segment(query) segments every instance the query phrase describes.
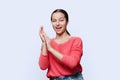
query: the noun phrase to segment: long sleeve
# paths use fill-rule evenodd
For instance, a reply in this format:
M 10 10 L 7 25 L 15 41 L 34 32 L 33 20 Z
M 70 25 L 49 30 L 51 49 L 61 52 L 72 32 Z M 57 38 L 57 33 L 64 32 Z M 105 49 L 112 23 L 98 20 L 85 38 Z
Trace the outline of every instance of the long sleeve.
M 60 52 L 63 56 L 61 60 L 57 59 L 52 53 L 48 51 L 46 56 L 41 54 L 39 60 L 39 65 L 42 70 L 48 69 L 47 73 L 47 77 L 53 77 L 66 75 L 70 75 L 74 73 L 79 71 L 82 72 L 82 67 L 80 63 L 81 58 L 83 53 L 82 48 L 82 42 L 81 38 L 77 37 L 71 37 L 69 40 L 63 43 L 59 44 L 54 41 L 54 38 L 52 41 L 52 46 L 56 51 Z
M 41 54 L 39 58 L 39 59 L 38 63 L 40 67 L 42 70 L 46 70 L 49 66 L 49 64 L 48 55 L 45 56 Z
M 78 65 L 82 56 L 83 51 L 82 48 L 82 40 L 77 38 L 73 43 L 73 45 L 70 52 L 69 53 L 71 54 L 67 55 L 64 55 L 61 61 L 62 61 L 62 63 L 66 65 L 70 68 L 72 69 Z

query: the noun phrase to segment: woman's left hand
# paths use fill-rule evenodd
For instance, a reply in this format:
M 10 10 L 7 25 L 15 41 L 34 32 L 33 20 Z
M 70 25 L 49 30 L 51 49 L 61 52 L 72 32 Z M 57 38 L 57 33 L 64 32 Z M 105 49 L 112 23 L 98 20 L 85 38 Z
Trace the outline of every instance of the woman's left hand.
M 51 44 L 51 40 L 44 32 L 44 36 L 47 47 L 48 50 L 50 51 L 52 47 Z

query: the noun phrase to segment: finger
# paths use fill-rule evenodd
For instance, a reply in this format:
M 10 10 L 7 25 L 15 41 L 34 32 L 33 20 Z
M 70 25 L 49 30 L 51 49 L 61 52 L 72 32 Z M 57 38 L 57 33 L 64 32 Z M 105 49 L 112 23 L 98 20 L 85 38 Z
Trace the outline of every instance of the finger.
M 47 38 L 48 40 L 48 37 L 45 32 L 43 34 L 46 40 Z
M 42 33 L 43 29 L 43 26 L 41 26 L 39 30 L 39 33 Z
M 43 36 L 44 31 L 43 30 L 43 26 L 41 26 L 39 31 L 39 35 L 42 36 Z
M 43 26 L 41 26 L 40 30 L 42 33 L 43 29 Z
M 39 36 L 42 37 L 43 36 L 41 32 L 39 32 Z
M 43 32 L 44 34 L 43 27 L 42 25 L 39 30 L 39 35 L 43 43 L 45 40 L 44 36 Z

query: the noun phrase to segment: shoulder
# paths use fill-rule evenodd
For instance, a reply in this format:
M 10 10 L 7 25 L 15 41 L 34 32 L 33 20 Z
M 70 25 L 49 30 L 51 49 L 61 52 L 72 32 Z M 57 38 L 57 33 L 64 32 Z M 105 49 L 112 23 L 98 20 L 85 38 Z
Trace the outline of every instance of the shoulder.
M 76 42 L 82 42 L 82 41 L 81 37 L 73 36 L 72 35 L 72 39 Z
M 82 46 L 83 45 L 83 41 L 82 41 L 81 37 L 72 36 L 74 37 L 72 37 L 73 41 L 73 46 Z
M 73 40 L 72 45 L 72 49 L 79 49 L 77 50 L 82 49 L 83 45 L 83 43 L 81 37 L 79 37 L 73 36 L 72 38 Z

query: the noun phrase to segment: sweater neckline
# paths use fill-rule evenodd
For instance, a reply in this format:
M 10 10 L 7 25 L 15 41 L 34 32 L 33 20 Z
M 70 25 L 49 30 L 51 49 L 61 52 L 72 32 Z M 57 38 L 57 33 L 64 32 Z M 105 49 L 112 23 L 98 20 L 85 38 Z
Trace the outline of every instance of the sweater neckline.
M 58 45 L 62 45 L 66 44 L 73 39 L 72 35 L 67 41 L 60 43 L 56 42 L 54 37 L 53 39 L 52 39 L 54 43 Z

